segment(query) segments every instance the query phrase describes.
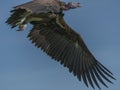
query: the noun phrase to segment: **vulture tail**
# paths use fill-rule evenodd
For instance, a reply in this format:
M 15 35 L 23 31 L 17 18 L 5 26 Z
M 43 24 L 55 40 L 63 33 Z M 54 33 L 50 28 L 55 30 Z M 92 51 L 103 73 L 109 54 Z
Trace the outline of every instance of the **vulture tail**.
M 12 13 L 11 16 L 7 19 L 6 23 L 12 26 L 10 27 L 13 28 L 19 25 L 22 25 L 23 24 L 25 20 L 28 15 L 28 11 L 27 13 L 25 9 L 15 9 L 10 12 Z

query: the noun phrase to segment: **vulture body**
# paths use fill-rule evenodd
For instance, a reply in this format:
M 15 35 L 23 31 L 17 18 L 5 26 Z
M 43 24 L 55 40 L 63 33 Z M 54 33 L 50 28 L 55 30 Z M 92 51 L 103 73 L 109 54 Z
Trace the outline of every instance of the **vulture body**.
M 104 85 L 104 86 L 108 87 L 104 81 L 105 80 L 111 83 L 112 83 L 110 79 L 115 79 L 112 73 L 97 60 L 95 58 L 92 54 L 88 49 L 80 35 L 73 30 L 70 26 L 68 26 L 64 20 L 64 15 L 63 11 L 80 7 L 80 3 L 75 3 L 71 2 L 67 4 L 66 3 L 59 0 L 34 0 L 24 4 L 16 6 L 11 12 L 12 13 L 11 15 L 6 22 L 7 23 L 13 28 L 17 26 L 19 26 L 19 30 L 23 30 L 25 29 L 27 24 L 29 23 L 33 25 L 33 27 L 28 36 L 28 37 L 35 45 L 36 46 L 48 54 L 49 56 L 58 61 L 63 65 L 68 68 L 70 72 L 72 72 L 81 82 L 81 78 L 82 79 L 87 87 L 88 87 L 89 83 L 94 89 L 96 85 L 99 89 L 101 89 L 98 83 L 98 81 Z

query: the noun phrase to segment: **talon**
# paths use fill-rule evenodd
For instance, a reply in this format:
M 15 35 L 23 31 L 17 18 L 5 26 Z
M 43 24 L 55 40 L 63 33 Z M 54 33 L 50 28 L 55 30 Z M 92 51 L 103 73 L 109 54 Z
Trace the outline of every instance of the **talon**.
M 22 31 L 26 29 L 27 25 L 28 24 L 22 24 L 20 25 L 19 26 L 19 30 L 16 31 Z

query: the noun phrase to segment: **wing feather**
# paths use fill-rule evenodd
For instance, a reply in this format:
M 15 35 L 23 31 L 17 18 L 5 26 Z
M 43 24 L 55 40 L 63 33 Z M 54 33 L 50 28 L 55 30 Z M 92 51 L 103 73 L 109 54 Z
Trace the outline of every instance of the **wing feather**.
M 115 79 L 113 76 L 113 74 L 99 62 L 95 59 L 91 52 L 90 52 L 82 39 L 80 35 L 79 35 L 70 28 L 65 22 L 63 18 L 61 18 L 60 20 L 60 24 L 66 29 L 64 29 L 60 26 L 55 23 L 55 21 L 49 22 L 51 23 L 41 24 L 43 25 L 35 24 L 33 22 L 34 27 L 31 31 L 28 36 L 30 39 L 30 40 L 34 41 L 35 45 L 39 47 L 50 56 L 54 59 L 58 61 L 62 64 L 69 69 L 69 71 L 73 73 L 75 77 L 76 75 L 81 82 L 81 78 L 87 87 L 88 87 L 90 83 L 91 87 L 95 88 L 94 85 L 94 84 L 100 89 L 101 89 L 98 83 L 98 81 L 104 85 L 104 86 L 108 87 L 103 80 L 103 79 L 111 83 L 113 83 L 108 79 L 110 78 Z M 44 40 L 40 38 L 43 37 L 44 39 Z M 38 44 L 41 43 L 42 45 Z

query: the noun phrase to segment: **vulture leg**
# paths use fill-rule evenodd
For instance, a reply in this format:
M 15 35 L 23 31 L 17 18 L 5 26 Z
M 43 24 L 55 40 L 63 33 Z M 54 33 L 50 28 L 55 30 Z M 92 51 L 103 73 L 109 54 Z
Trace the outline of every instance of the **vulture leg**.
M 38 14 L 41 16 L 35 15 L 31 15 L 25 18 L 24 22 L 23 23 L 19 25 L 19 30 L 16 31 L 22 31 L 26 29 L 28 23 L 31 22 L 48 22 L 52 19 L 55 19 L 56 18 L 56 14 L 52 13 L 48 13 L 48 15 L 44 14 Z
M 27 25 L 28 24 L 20 24 L 19 27 L 20 28 L 16 31 L 22 31 L 26 29 Z
M 22 31 L 26 29 L 28 23 L 33 21 L 40 22 L 44 21 L 44 18 L 32 16 L 28 16 L 30 17 L 27 17 L 25 21 L 21 24 L 19 25 L 19 29 L 16 31 Z
M 56 20 L 56 24 L 58 24 L 62 29 L 66 29 L 64 27 L 60 22 L 61 21 L 59 21 L 61 16 L 59 15 L 57 15 Z

